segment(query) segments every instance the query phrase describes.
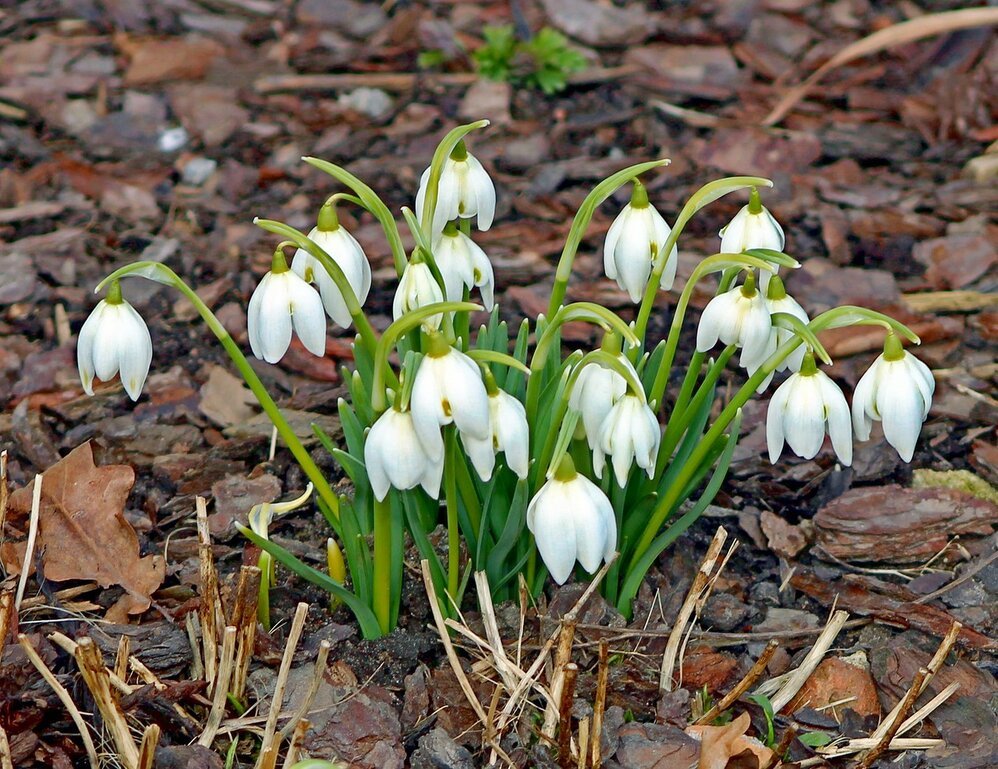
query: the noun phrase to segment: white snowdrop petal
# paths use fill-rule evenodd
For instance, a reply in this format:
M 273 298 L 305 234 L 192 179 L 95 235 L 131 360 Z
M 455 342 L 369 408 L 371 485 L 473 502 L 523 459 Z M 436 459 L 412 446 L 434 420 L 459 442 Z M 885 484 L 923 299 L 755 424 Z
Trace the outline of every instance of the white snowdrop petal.
M 826 375 L 822 372 L 818 372 L 817 379 L 826 415 L 829 436 L 834 450 L 842 463 L 847 466 L 851 465 L 853 448 L 852 443 L 851 417 L 848 404 L 840 388 Z
M 314 355 L 321 357 L 325 355 L 326 338 L 325 311 L 319 294 L 306 283 L 296 276 L 293 280 L 289 278 L 288 287 L 291 298 L 293 328 L 301 340 L 304 347 Z M 290 276 L 294 273 L 285 273 Z
M 476 439 L 461 432 L 461 438 L 465 451 L 482 481 L 487 482 L 492 476 L 495 464 L 495 454 L 493 448 L 491 436 L 485 439 Z
M 859 380 L 853 392 L 852 412 L 853 428 L 858 440 L 865 441 L 869 439 L 872 428 L 872 417 L 877 415 L 875 409 L 875 395 L 880 361 L 882 359 L 878 358 Z
M 271 279 L 265 286 L 263 282 L 258 289 L 262 293 L 257 334 L 264 361 L 274 364 L 281 359 L 290 345 L 292 334 L 291 299 L 286 281 L 282 280 L 282 276 L 270 274 Z
M 485 439 L 491 436 L 490 428 L 488 396 L 476 365 L 462 353 L 454 349 L 443 358 L 447 358 L 446 369 L 442 368 L 441 385 L 442 393 L 451 406 L 454 421 L 460 430 L 478 439 Z
M 793 391 L 788 400 L 785 411 L 784 426 L 786 441 L 797 455 L 806 459 L 811 459 L 818 453 L 823 442 L 825 431 L 825 411 L 818 382 L 813 381 L 817 375 L 812 376 L 794 375 L 798 377 L 793 386 Z
M 83 388 L 88 395 L 93 395 L 93 382 L 95 374 L 94 357 L 94 346 L 99 330 L 103 309 L 106 305 L 105 299 L 100 301 L 92 313 L 88 316 L 80 330 L 78 337 L 77 350 L 77 356 L 78 368 Z
M 412 417 L 415 431 L 424 449 L 431 459 L 440 459 L 443 455 L 443 441 L 440 431 L 441 426 L 450 422 L 449 418 L 445 421 L 438 392 L 431 372 L 423 373 L 427 361 L 425 358 L 416 375 L 410 402 Z
M 554 580 L 559 584 L 563 584 L 571 575 L 576 558 L 576 537 L 567 535 L 575 529 L 570 504 L 563 490 L 565 483 L 553 480 L 547 482 L 530 503 L 527 517 L 528 527 L 534 535 L 539 554 Z
M 767 411 L 767 447 L 771 464 L 775 464 L 779 459 L 782 452 L 785 440 L 784 417 L 787 401 L 791 393 L 792 383 L 788 378 L 776 391 L 770 400 Z
M 620 234 L 616 247 L 615 256 L 618 283 L 628 294 L 632 302 L 639 303 L 643 297 L 652 268 L 651 242 L 648 227 L 641 221 L 644 217 L 635 216 L 636 221 L 634 225 L 624 229 Z
M 466 161 L 469 167 L 468 178 L 468 183 L 471 193 L 474 197 L 477 211 L 477 225 L 479 230 L 488 231 L 493 223 L 496 203 L 496 193 L 494 185 L 489 175 L 480 162 L 473 156 L 469 154 Z
M 627 204 L 614 220 L 607 232 L 603 248 L 604 270 L 608 278 L 616 280 L 618 276 L 616 264 L 616 246 L 622 232 L 626 228 L 631 209 L 630 204 Z
M 133 401 L 138 401 L 151 364 L 152 354 L 151 338 L 146 324 L 132 306 L 123 302 L 119 311 L 119 372 L 124 389 Z
M 469 239 L 469 248 L 472 266 L 473 284 L 479 288 L 484 306 L 487 311 L 491 312 L 495 304 L 494 299 L 494 288 L 495 280 L 493 267 L 486 253 Z
M 893 382 L 887 383 L 877 394 L 877 408 L 882 420 L 884 435 L 889 444 L 893 446 L 905 462 L 910 462 L 921 430 L 923 408 L 921 396 L 913 382 L 896 381 L 898 377 Z
M 424 490 L 432 499 L 439 499 L 443 470 L 443 457 L 436 459 L 428 459 L 423 477 L 420 484 Z

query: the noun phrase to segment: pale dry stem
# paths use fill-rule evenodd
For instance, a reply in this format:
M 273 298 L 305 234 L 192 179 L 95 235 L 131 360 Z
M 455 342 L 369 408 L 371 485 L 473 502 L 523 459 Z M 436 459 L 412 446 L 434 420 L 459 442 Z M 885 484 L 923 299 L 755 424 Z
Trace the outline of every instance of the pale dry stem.
M 69 714 L 80 734 L 92 769 L 98 769 L 99 765 L 97 754 L 90 732 L 80 712 L 70 694 L 50 670 L 35 650 L 26 635 L 20 634 L 17 639 L 26 656 L 54 692 Z M 12 765 L 8 763 L 4 769 L 13 769 Z M 9 746 L 7 756 L 9 762 Z M 6 744 L 6 734 L 3 740 Z
M 715 567 L 728 534 L 723 527 L 719 527 L 709 547 L 701 565 L 693 580 L 667 642 L 662 661 L 659 680 L 659 691 L 664 692 L 673 691 L 673 676 L 687 624 L 703 604 L 714 581 L 726 562 L 726 557 L 715 575 Z

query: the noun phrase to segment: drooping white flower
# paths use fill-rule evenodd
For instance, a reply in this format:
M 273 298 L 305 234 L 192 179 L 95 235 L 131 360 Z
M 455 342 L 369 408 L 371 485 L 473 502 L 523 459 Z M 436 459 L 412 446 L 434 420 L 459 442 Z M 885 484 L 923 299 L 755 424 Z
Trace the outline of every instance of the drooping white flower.
M 430 334 L 427 353 L 421 362 L 415 376 L 410 404 L 416 433 L 428 454 L 434 458 L 442 456 L 443 445 L 440 428 L 453 422 L 465 436 L 479 440 L 487 440 L 491 437 L 489 400 L 478 366 L 468 356 L 449 345 L 441 334 Z
M 820 449 L 827 429 L 833 447 L 842 464 L 848 466 L 852 460 L 852 434 L 849 407 L 841 390 L 827 375 L 816 369 L 812 354 L 807 354 L 799 372 L 793 374 L 776 390 L 769 404 L 767 415 L 767 442 L 770 461 L 775 464 L 779 458 L 785 441 L 797 455 L 807 459 L 813 458 Z
M 894 447 L 905 462 L 911 461 L 922 424 L 928 415 L 935 388 L 934 379 L 928 367 L 914 356 L 901 348 L 900 343 L 892 333 L 885 343 L 885 351 L 875 361 L 859 381 L 853 394 L 852 415 L 856 437 L 860 440 L 869 440 L 873 420 L 882 420 L 885 439 Z
M 115 282 L 110 286 L 108 298 L 100 301 L 82 326 L 78 338 L 78 367 L 83 388 L 88 395 L 93 395 L 93 382 L 95 377 L 106 382 L 119 373 L 123 387 L 133 402 L 139 398 L 151 363 L 152 353 L 151 337 L 144 321 L 135 309 L 126 301 L 122 299 L 119 285 Z
M 455 227 L 449 222 L 434 242 L 433 248 L 434 258 L 444 281 L 447 301 L 462 301 L 464 288 L 479 287 L 485 309 L 491 311 L 494 305 L 494 273 L 492 265 L 486 253 L 469 237 Z
M 443 469 L 443 456 L 431 457 L 417 435 L 412 413 L 391 407 L 382 414 L 370 429 L 365 442 L 364 457 L 367 473 L 373 492 L 379 501 L 384 499 L 391 486 L 402 491 L 421 486 L 431 498 L 438 498 Z
M 436 303 L 444 301 L 443 293 L 427 264 L 417 255 L 407 264 L 397 287 L 393 303 L 393 319 L 397 320 L 409 312 Z M 425 319 L 422 325 L 429 330 L 438 328 L 442 319 L 442 314 L 435 314 Z
M 372 276 L 369 262 L 362 248 L 355 238 L 335 220 L 331 205 L 327 204 L 319 214 L 319 224 L 310 231 L 308 237 L 328 254 L 342 270 L 362 307 L 370 291 Z M 308 282 L 313 282 L 318 286 L 324 308 L 329 317 L 338 325 L 344 328 L 351 326 L 351 317 L 340 289 L 321 263 L 305 250 L 299 247 L 293 258 L 291 268 L 295 273 Z
M 762 293 L 755 288 L 754 278 L 750 271 L 744 284 L 714 297 L 708 304 L 701 316 L 697 332 L 697 351 L 704 352 L 710 350 L 719 340 L 727 345 L 734 344 L 741 348 L 740 364 L 752 374 L 766 358 L 772 325 L 771 316 Z
M 602 479 L 606 455 L 610 455 L 617 483 L 622 489 L 626 484 L 631 465 L 635 463 L 653 478 L 661 434 L 657 417 L 645 401 L 636 395 L 628 393 L 619 399 L 611 408 L 600 428 L 598 441 L 594 449 L 593 468 L 597 477 Z
M 720 232 L 721 242 L 720 249 L 722 253 L 742 253 L 751 249 L 769 249 L 782 252 L 785 245 L 785 236 L 781 226 L 761 202 L 757 189 L 753 188 L 750 194 L 750 200 Z M 765 294 L 772 272 L 762 270 L 760 276 L 760 287 Z
M 742 253 L 751 249 L 761 248 L 782 251 L 785 244 L 785 237 L 782 228 L 766 207 L 761 204 L 757 190 L 753 188 L 749 201 L 720 232 L 721 241 L 720 252 L 725 253 Z
M 432 227 L 433 234 L 439 233 L 447 222 L 459 218 L 471 218 L 477 216 L 478 230 L 486 231 L 491 227 L 495 213 L 496 195 L 494 184 L 480 162 L 468 152 L 463 142 L 460 142 L 443 165 L 438 187 L 438 192 Z M 416 199 L 416 215 L 421 218 L 423 214 L 423 207 L 430 176 L 431 168 L 427 168 L 422 175 Z
M 488 396 L 489 410 L 489 436 L 482 440 L 462 432 L 461 439 L 466 451 L 481 479 L 486 482 L 492 477 L 496 454 L 501 451 L 505 453 L 507 464 L 520 479 L 526 478 L 529 464 L 529 432 L 525 408 L 518 399 L 499 389 Z
M 604 245 L 604 266 L 607 277 L 616 281 L 635 304 L 642 300 L 651 274 L 652 266 L 672 230 L 659 213 L 648 201 L 647 193 L 643 185 L 636 180 L 631 200 L 616 218 L 609 228 Z M 675 278 L 678 260 L 678 251 L 674 245 L 669 255 L 660 280 L 660 289 L 671 290 Z
M 588 479 L 575 471 L 570 459 L 566 455 L 558 469 L 531 500 L 527 512 L 527 526 L 534 536 L 538 550 L 553 579 L 561 585 L 569 578 L 577 560 L 589 574 L 595 572 L 603 561 L 608 561 L 615 551 L 617 538 L 616 523 L 612 506 L 604 493 Z
M 277 363 L 287 351 L 292 337 L 292 330 L 298 335 L 306 349 L 314 355 L 321 356 L 325 354 L 326 319 L 320 295 L 298 275 L 289 269 L 284 259 L 282 251 L 275 252 L 272 270 L 265 275 L 255 290 L 250 300 L 247 311 L 248 335 L 253 355 L 270 363 Z
M 612 407 L 627 392 L 627 383 L 623 376 L 615 371 L 594 363 L 590 363 L 584 367 L 577 377 L 569 397 L 569 407 L 580 413 L 582 423 L 590 448 L 595 450 L 599 439 L 600 429 Z M 633 372 L 633 366 L 625 356 L 619 355 L 619 361 Z

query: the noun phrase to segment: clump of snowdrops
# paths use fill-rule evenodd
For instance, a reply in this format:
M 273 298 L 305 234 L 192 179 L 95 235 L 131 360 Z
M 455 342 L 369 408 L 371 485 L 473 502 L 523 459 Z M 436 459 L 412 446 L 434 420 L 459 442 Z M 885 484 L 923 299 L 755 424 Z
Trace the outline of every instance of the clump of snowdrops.
M 485 571 L 497 601 L 515 594 L 520 574 L 536 594 L 549 576 L 559 584 L 613 562 L 601 590 L 626 615 L 651 564 L 699 517 L 720 489 L 738 439 L 743 404 L 787 371 L 770 400 L 766 428 L 770 460 L 776 463 L 785 445 L 804 458 L 816 456 L 827 434 L 841 464 L 851 464 L 853 439 L 868 439 L 875 419 L 905 461 L 910 459 L 935 386 L 927 367 L 904 349 L 901 340 L 920 341 L 905 325 L 861 306 L 837 307 L 812 319 L 788 293 L 778 273 L 800 267 L 784 250 L 784 231 L 761 202 L 758 190 L 772 185 L 761 177 L 732 177 L 708 183 L 691 196 L 670 226 L 651 203 L 640 177 L 668 165 L 667 159 L 641 163 L 614 173 L 589 193 L 575 217 L 554 274 L 548 312 L 510 329 L 495 305 L 493 265 L 472 234 L 492 226 L 497 192 L 485 168 L 468 150 L 464 137 L 488 123 L 480 121 L 451 130 L 442 140 L 420 182 L 414 209 L 401 209 L 416 246 L 407 254 L 395 218 L 375 192 L 343 168 L 309 156 L 304 161 L 346 187 L 325 200 L 308 235 L 278 221 L 257 218 L 256 224 L 281 239 L 247 309 L 251 353 L 272 364 L 280 361 L 296 334 L 307 351 L 322 356 L 329 324 L 355 330 L 354 369 L 341 372 L 349 394 L 338 403 L 343 445 L 314 430 L 354 486 L 352 495 L 336 494 L 238 347 L 199 296 L 166 265 L 141 261 L 113 272 L 96 289 L 108 291 L 79 333 L 79 369 L 85 390 L 118 374 L 131 399 L 139 397 L 153 353 L 144 321 L 123 298 L 120 280 L 137 276 L 169 284 L 187 297 L 224 348 L 313 486 L 316 503 L 331 527 L 325 570 L 307 564 L 266 537 L 273 516 L 305 503 L 307 495 L 289 503 L 256 507 L 242 533 L 263 550 L 264 588 L 273 581 L 275 562 L 321 587 L 353 611 L 366 638 L 388 633 L 397 625 L 407 535 L 429 567 L 445 613 L 458 606 L 472 571 Z M 677 265 L 677 242 L 688 221 L 704 206 L 737 190 L 749 190 L 749 202 L 722 231 L 718 252 L 701 260 L 672 304 L 667 338 L 651 345 L 647 330 L 659 291 L 672 291 Z M 603 247 L 604 270 L 638 306 L 632 323 L 597 303 L 565 301 L 572 265 L 594 212 L 625 185 L 632 195 L 608 231 Z M 379 334 L 363 311 L 372 284 L 368 257 L 336 216 L 340 205 L 362 207 L 381 223 L 397 274 L 392 323 Z M 837 384 L 818 366 L 832 363 L 817 334 L 826 329 L 855 325 L 881 326 L 885 331 L 884 352 L 860 380 L 850 406 Z M 678 343 L 692 293 L 711 274 L 717 290 L 700 318 L 695 352 L 681 357 Z M 603 334 L 598 349 L 565 351 L 560 335 L 565 322 L 593 323 Z M 717 379 L 734 358 L 747 375 L 745 383 L 715 408 Z M 435 547 L 433 531 L 444 524 L 447 540 Z M 472 316 L 486 320 L 473 331 Z

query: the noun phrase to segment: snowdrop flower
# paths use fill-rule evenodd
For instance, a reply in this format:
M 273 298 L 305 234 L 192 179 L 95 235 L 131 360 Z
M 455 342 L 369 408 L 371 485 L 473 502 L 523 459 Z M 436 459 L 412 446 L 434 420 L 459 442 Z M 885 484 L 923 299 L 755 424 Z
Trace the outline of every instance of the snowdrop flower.
M 490 372 L 486 375 L 488 395 L 489 417 L 489 435 L 484 439 L 478 439 L 466 433 L 461 433 L 461 439 L 467 454 L 482 480 L 487 482 L 491 477 L 494 469 L 496 452 L 504 451 L 508 467 L 521 479 L 526 478 L 529 464 L 529 433 L 525 408 L 519 400 L 498 388 Z
M 406 490 L 421 486 L 431 498 L 438 498 L 443 469 L 443 456 L 432 457 L 428 454 L 415 429 L 413 414 L 408 411 L 400 411 L 394 406 L 383 413 L 369 430 L 364 447 L 364 461 L 373 492 L 379 501 L 383 500 L 391 487 L 401 490 Z
M 604 266 L 607 277 L 616 281 L 620 287 L 628 293 L 632 302 L 639 303 L 644 295 L 654 262 L 672 230 L 656 209 L 649 204 L 647 192 L 643 184 L 636 180 L 631 200 L 612 223 L 608 231 L 604 245 Z M 674 245 L 660 279 L 660 287 L 665 290 L 671 289 L 675 278 L 678 260 L 678 251 Z
M 317 226 L 310 231 L 308 237 L 331 257 L 340 267 L 361 305 L 365 303 L 370 290 L 372 278 L 370 264 L 361 246 L 349 232 L 339 224 L 333 205 L 328 203 L 320 210 Z M 318 287 L 325 312 L 339 327 L 348 328 L 351 323 L 351 316 L 341 292 L 333 279 L 318 260 L 299 247 L 293 258 L 291 269 L 307 282 L 315 283 Z
M 598 569 L 601 561 L 609 561 L 615 552 L 617 536 L 616 523 L 612 506 L 604 493 L 587 478 L 577 473 L 569 456 L 565 455 L 554 474 L 542 487 L 530 502 L 527 512 L 527 526 L 534 536 L 538 550 L 553 579 L 562 585 L 572 573 L 576 560 L 591 574 Z
M 461 301 L 464 297 L 464 288 L 479 287 L 485 309 L 491 311 L 494 305 L 494 272 L 488 256 L 470 237 L 460 232 L 452 222 L 448 222 L 440 236 L 434 241 L 433 250 L 435 261 L 444 281 L 447 301 Z
M 418 249 L 407 265 L 399 282 L 393 302 L 393 319 L 397 320 L 409 312 L 419 308 L 444 301 L 443 292 Z M 443 315 L 437 314 L 425 319 L 422 325 L 427 330 L 438 329 Z
M 610 454 L 617 483 L 622 488 L 626 485 L 628 474 L 633 463 L 647 471 L 649 478 L 653 477 L 661 435 L 657 418 L 646 402 L 638 396 L 628 393 L 622 397 L 612 406 L 599 431 L 599 438 L 594 450 L 593 468 L 597 478 L 602 478 L 606 455 Z
M 447 222 L 459 218 L 471 218 L 477 216 L 478 230 L 486 231 L 491 227 L 495 213 L 496 195 L 494 184 L 480 162 L 468 152 L 463 140 L 457 145 L 443 165 L 439 181 L 437 198 L 432 227 L 433 233 L 439 233 Z M 416 214 L 421 218 L 431 168 L 427 168 L 422 175 L 416 199 Z
M 119 373 L 123 387 L 134 402 L 139 399 L 150 366 L 152 355 L 151 339 L 147 326 L 136 310 L 122 298 L 119 282 L 111 281 L 107 297 L 99 302 L 80 330 L 78 338 L 78 367 L 82 385 L 87 395 L 93 395 L 93 382 L 95 377 L 106 382 Z
M 753 272 L 748 272 L 744 284 L 714 297 L 708 304 L 701 317 L 697 332 L 697 351 L 704 352 L 710 350 L 719 340 L 727 345 L 734 344 L 742 348 L 740 364 L 752 374 L 766 358 L 772 325 L 771 316 L 762 293 L 756 289 Z
M 826 425 L 834 449 L 842 464 L 848 466 L 852 460 L 852 436 L 849 407 L 841 390 L 828 376 L 816 368 L 811 352 L 805 355 L 800 371 L 791 375 L 775 392 L 769 404 L 767 416 L 767 442 L 770 460 L 774 465 L 779 459 L 785 440 L 799 457 L 812 459 L 819 451 L 824 439 Z
M 595 450 L 598 444 L 601 428 L 613 406 L 627 391 L 627 382 L 617 371 L 591 363 L 584 367 L 577 377 L 569 397 L 569 407 L 580 413 L 583 427 L 591 449 Z M 619 361 L 633 372 L 633 366 L 625 356 L 619 354 Z
M 884 435 L 890 445 L 894 447 L 905 462 L 911 461 L 922 424 L 927 417 L 935 387 L 933 376 L 925 364 L 903 349 L 896 335 L 890 333 L 885 341 L 884 350 L 859 381 L 854 392 L 852 407 L 853 424 L 857 438 L 866 441 L 870 436 L 873 420 L 882 420 Z
M 280 246 L 273 256 L 271 271 L 266 274 L 253 293 L 247 309 L 248 334 L 252 352 L 258 358 L 273 364 L 278 362 L 289 349 L 293 329 L 308 351 L 321 358 L 325 353 L 325 316 L 320 295 L 300 277 L 289 269 Z
M 759 248 L 783 251 L 785 244 L 785 237 L 782 228 L 769 211 L 763 206 L 757 189 L 753 188 L 750 194 L 750 200 L 720 232 L 721 241 L 720 253 L 742 253 L 751 249 Z M 760 287 L 765 293 L 771 274 L 765 270 L 761 272 Z
M 489 440 L 491 436 L 489 399 L 478 367 L 468 356 L 452 347 L 440 333 L 431 333 L 428 340 L 428 349 L 416 372 L 411 398 L 411 407 L 415 431 L 428 455 L 438 459 L 444 451 L 440 428 L 453 422 L 464 436 L 478 440 Z

